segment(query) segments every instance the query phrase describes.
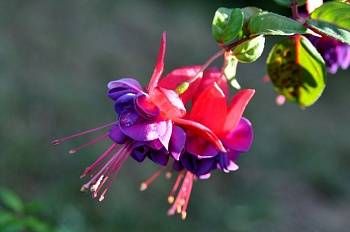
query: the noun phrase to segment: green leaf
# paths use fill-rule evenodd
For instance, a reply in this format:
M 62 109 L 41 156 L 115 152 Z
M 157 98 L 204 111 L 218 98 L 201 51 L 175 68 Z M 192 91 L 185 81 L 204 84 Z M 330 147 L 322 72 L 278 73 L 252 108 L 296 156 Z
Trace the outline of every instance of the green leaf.
M 38 219 L 30 216 L 24 219 L 23 220 L 23 224 L 24 224 L 26 228 L 30 229 L 30 231 L 39 232 L 48 232 L 50 231 L 50 227 L 44 222 Z
M 242 30 L 244 17 L 243 13 L 240 9 L 236 8 L 235 9 L 223 8 L 219 8 L 215 13 L 212 24 L 212 32 L 213 36 L 218 43 L 225 44 L 232 42 L 235 38 L 237 38 Z
M 249 35 L 249 22 L 251 18 L 260 12 L 262 12 L 262 9 L 255 7 L 245 7 L 241 9 L 244 15 L 243 31 L 244 35 L 250 36 Z
M 277 4 L 288 7 L 290 7 L 293 2 L 295 1 L 293 0 L 274 0 Z M 301 6 L 305 4 L 306 2 L 306 0 L 297 0 L 298 7 L 299 6 Z
M 15 193 L 9 190 L 5 189 L 1 189 L 0 192 L 0 203 L 4 205 L 8 208 L 16 212 L 22 212 L 24 208 L 23 202 L 21 200 Z
M 313 29 L 320 34 L 324 34 L 331 37 L 346 43 L 350 44 L 350 5 L 345 3 L 339 2 L 327 2 L 318 8 L 314 11 L 312 13 L 309 20 L 307 20 L 307 23 L 311 29 Z
M 339 28 L 338 27 L 328 23 L 320 21 L 311 20 L 307 20 L 307 22 L 310 28 L 316 29 L 316 32 L 320 34 L 324 34 L 328 36 L 343 42 L 346 43 L 350 44 L 350 32 L 346 30 Z
M 265 37 L 262 35 L 260 35 L 237 46 L 233 49 L 233 54 L 240 62 L 245 63 L 250 63 L 256 61 L 261 55 L 263 53 L 265 41 Z
M 307 33 L 307 29 L 300 23 L 294 20 L 284 16 L 269 12 L 264 11 L 257 14 L 250 19 L 249 23 L 248 28 L 251 34 L 277 35 L 287 35 L 300 34 Z
M 346 30 L 350 31 L 350 5 L 345 3 L 339 2 L 326 2 L 311 13 L 310 18 L 313 20 L 320 21 L 326 23 L 328 23 Z
M 12 214 L 8 212 L 2 211 L 0 211 L 0 225 L 5 225 L 9 223 L 10 223 L 15 220 L 15 216 Z
M 288 100 L 293 101 L 304 107 L 308 107 L 315 103 L 322 93 L 325 88 L 326 82 L 326 75 L 325 64 L 321 56 L 308 39 L 302 36 L 294 36 L 294 37 L 286 39 L 276 44 L 272 49 L 267 60 L 267 68 L 269 76 L 277 92 L 285 96 Z
M 244 15 L 244 23 L 248 23 L 251 18 L 252 17 L 261 12 L 262 12 L 262 9 L 255 7 L 245 7 L 241 9 Z

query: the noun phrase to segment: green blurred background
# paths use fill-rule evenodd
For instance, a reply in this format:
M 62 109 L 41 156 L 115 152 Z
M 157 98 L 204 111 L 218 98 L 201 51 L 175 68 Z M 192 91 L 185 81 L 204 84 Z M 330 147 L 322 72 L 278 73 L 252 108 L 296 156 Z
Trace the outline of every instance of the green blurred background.
M 57 231 L 61 232 L 130 231 L 338 231 L 350 231 L 350 146 L 348 134 L 350 130 L 349 90 L 349 71 L 343 71 L 329 78 L 327 87 L 321 99 L 311 109 L 303 110 L 292 104 L 279 107 L 274 104 L 275 95 L 270 84 L 261 83 L 266 71 L 264 64 L 267 52 L 254 64 L 238 66 L 238 73 L 242 86 L 258 89 L 256 96 L 245 114 L 254 124 L 256 136 L 252 151 L 240 158 L 240 170 L 230 175 L 217 173 L 207 181 L 197 181 L 193 191 L 187 220 L 183 221 L 178 217 L 166 217 L 167 205 L 166 198 L 172 183 L 160 177 L 148 191 L 139 192 L 139 183 L 157 169 L 151 162 L 144 162 L 142 166 L 132 160 L 127 161 L 104 202 L 98 203 L 78 190 L 85 181 L 78 178 L 80 174 L 108 144 L 102 143 L 72 156 L 67 155 L 66 150 L 82 143 L 85 139 L 78 139 L 58 147 L 50 146 L 51 139 L 105 123 L 114 119 L 113 105 L 106 97 L 106 83 L 110 80 L 132 75 L 145 84 L 152 71 L 162 30 L 168 31 L 168 46 L 166 62 L 166 71 L 188 64 L 201 64 L 218 49 L 211 36 L 210 25 L 214 11 L 221 6 L 236 7 L 253 5 L 287 14 L 286 10 L 277 6 L 271 1 L 187 1 L 47 0 L 1 0 L 0 8 L 0 187 L 13 191 L 21 200 L 3 189 L 0 210 L 0 231 Z M 28 218 L 37 220 L 32 227 L 24 223 Z M 267 47 L 271 47 L 273 39 L 269 37 Z

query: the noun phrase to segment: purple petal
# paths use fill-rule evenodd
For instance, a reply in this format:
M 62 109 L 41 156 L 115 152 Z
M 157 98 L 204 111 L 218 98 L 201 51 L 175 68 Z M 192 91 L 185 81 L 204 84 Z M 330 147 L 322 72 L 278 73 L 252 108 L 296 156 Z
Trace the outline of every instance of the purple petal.
M 120 114 L 119 119 L 120 128 L 123 133 L 128 136 L 134 140 L 139 141 L 149 141 L 153 140 L 160 139 L 163 145 L 166 145 L 170 138 L 169 138 L 167 142 L 167 137 L 169 137 L 168 132 L 171 136 L 171 128 L 169 132 L 169 121 L 150 121 L 142 120 L 135 111 L 125 111 Z
M 235 129 L 228 134 L 227 134 L 223 140 L 224 145 L 228 148 L 232 150 L 244 152 L 247 152 L 250 148 L 252 144 L 253 140 L 253 130 L 252 125 L 248 119 L 242 117 L 239 123 Z
M 199 158 L 208 158 L 216 156 L 218 154 L 218 150 L 209 142 L 208 141 L 201 138 L 195 137 L 190 137 L 189 139 L 188 137 L 188 141 L 186 144 L 186 151 L 198 157 Z
M 111 81 L 107 84 L 107 88 L 110 90 L 114 88 L 122 88 L 135 90 L 137 92 L 142 92 L 142 88 L 139 82 L 136 80 L 132 78 L 123 78 L 118 80 L 112 81 Z
M 108 95 L 112 100 L 116 100 L 121 96 L 128 93 L 132 93 L 136 94 L 139 93 L 143 93 L 140 84 L 136 80 L 129 78 L 126 78 L 118 80 L 109 82 L 107 86 L 108 88 Z
M 117 126 L 113 126 L 109 131 L 108 134 L 109 138 L 115 142 L 115 143 L 122 144 L 125 142 L 127 137 L 124 135 L 120 129 L 119 125 L 115 125 Z
M 115 101 L 116 100 L 122 96 L 129 93 L 136 93 L 132 91 L 129 90 L 131 89 L 115 88 L 108 91 L 108 97 Z
M 115 110 L 119 115 L 122 111 L 127 110 L 134 109 L 134 102 L 136 95 L 132 93 L 128 93 L 121 96 L 116 100 L 115 105 Z
M 230 158 L 226 153 L 222 153 L 224 154 L 220 154 L 219 159 L 219 161 L 217 165 L 217 168 L 220 169 L 225 172 L 228 173 L 231 171 L 235 171 L 238 170 L 238 166 Z
M 172 168 L 176 171 L 180 171 L 184 169 L 184 168 L 181 163 L 182 162 L 176 162 L 176 160 L 173 164 Z
M 211 173 L 209 173 L 202 175 L 198 176 L 198 178 L 202 180 L 209 179 L 211 175 Z
M 343 45 L 338 47 L 339 53 L 339 65 L 340 65 L 342 69 L 347 69 L 350 65 L 350 45 L 344 44 Z
M 131 155 L 136 161 L 140 162 L 144 161 L 145 157 L 149 154 L 150 151 L 148 147 L 144 145 L 136 145 L 133 150 L 131 154 Z
M 190 171 L 198 176 L 206 175 L 206 174 L 210 173 L 211 170 L 215 168 L 215 166 L 216 162 L 214 158 L 200 159 L 190 154 L 186 153 L 187 154 L 182 155 L 180 160 L 182 165 L 189 171 Z
M 186 135 L 185 131 L 181 128 L 177 126 L 173 126 L 173 129 L 172 134 L 170 140 L 170 146 L 169 150 L 174 159 L 178 161 L 182 152 L 184 148 L 186 139 Z
M 169 159 L 169 155 L 164 151 L 153 151 L 148 155 L 150 159 L 154 162 L 163 166 L 166 166 Z

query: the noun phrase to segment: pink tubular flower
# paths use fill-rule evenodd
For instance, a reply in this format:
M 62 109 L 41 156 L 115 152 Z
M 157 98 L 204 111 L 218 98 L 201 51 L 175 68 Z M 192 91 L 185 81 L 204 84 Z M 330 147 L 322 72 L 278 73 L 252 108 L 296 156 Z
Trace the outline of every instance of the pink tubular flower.
M 184 94 L 180 95 L 184 102 L 192 101 L 192 108 L 185 118 L 178 119 L 174 119 L 175 124 L 185 129 L 186 135 L 186 142 L 185 149 L 177 159 L 174 165 L 174 169 L 180 171 L 177 179 L 174 185 L 173 189 L 179 189 L 176 195 L 176 191 L 172 190 L 168 198 L 169 201 L 172 205 L 168 212 L 169 216 L 179 212 L 185 219 L 187 212 L 188 202 L 190 197 L 193 181 L 198 178 L 203 179 L 209 178 L 212 170 L 217 169 L 227 172 L 234 171 L 238 169 L 236 161 L 240 153 L 246 152 L 250 149 L 253 139 L 253 131 L 252 126 L 248 119 L 242 117 L 244 110 L 256 91 L 252 89 L 244 89 L 237 92 L 228 105 L 227 100 L 228 91 L 226 80 L 222 78 L 223 75 L 216 69 L 211 68 L 207 70 L 196 79 Z M 174 70 L 163 79 L 159 85 L 173 88 L 189 80 L 200 70 L 198 66 L 191 66 Z

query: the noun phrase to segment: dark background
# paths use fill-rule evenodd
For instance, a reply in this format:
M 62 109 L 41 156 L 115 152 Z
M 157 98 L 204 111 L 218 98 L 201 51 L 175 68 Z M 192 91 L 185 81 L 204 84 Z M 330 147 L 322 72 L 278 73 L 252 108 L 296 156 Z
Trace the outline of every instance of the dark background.
M 42 0 L 34 1 L 4 0 L 0 2 L 0 185 L 15 192 L 27 203 L 35 203 L 40 209 L 37 217 L 50 225 L 53 230 L 62 232 L 129 231 L 334 231 L 348 231 L 350 226 L 350 187 L 349 98 L 349 71 L 340 71 L 337 75 L 329 76 L 327 88 L 319 101 L 309 109 L 303 110 L 292 104 L 279 107 L 274 104 L 275 94 L 270 84 L 263 84 L 262 79 L 266 72 L 264 65 L 268 49 L 256 63 L 238 66 L 238 77 L 243 87 L 257 88 L 256 95 L 245 114 L 254 124 L 255 140 L 252 150 L 239 160 L 240 170 L 232 174 L 215 173 L 208 181 L 198 181 L 193 189 L 187 220 L 183 221 L 178 217 L 166 217 L 167 205 L 166 198 L 173 182 L 160 177 L 148 191 L 139 192 L 139 183 L 157 169 L 151 162 L 145 162 L 141 165 L 129 159 L 113 185 L 106 200 L 100 204 L 78 190 L 84 181 L 79 179 L 80 172 L 103 151 L 107 144 L 101 143 L 73 156 L 66 155 L 67 150 L 82 143 L 84 139 L 78 139 L 58 147 L 52 147 L 49 142 L 54 138 L 112 121 L 115 117 L 112 104 L 106 97 L 106 82 L 130 75 L 145 84 L 152 73 L 161 34 L 165 29 L 168 34 L 168 46 L 166 64 L 166 71 L 185 65 L 201 64 L 218 49 L 211 36 L 210 26 L 213 14 L 219 6 L 236 7 L 259 4 L 262 8 L 288 14 L 287 10 L 279 7 L 271 1 L 145 1 Z M 278 39 L 268 38 L 267 48 Z

